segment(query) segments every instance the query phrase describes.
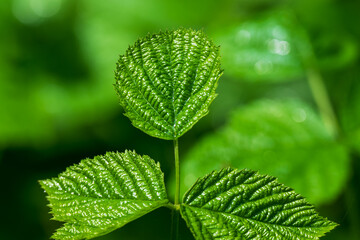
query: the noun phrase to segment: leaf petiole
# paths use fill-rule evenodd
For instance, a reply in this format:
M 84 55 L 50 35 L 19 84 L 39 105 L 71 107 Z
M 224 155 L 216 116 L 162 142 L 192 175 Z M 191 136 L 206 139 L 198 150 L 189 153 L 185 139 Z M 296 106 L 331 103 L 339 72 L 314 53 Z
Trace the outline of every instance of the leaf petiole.
M 176 139 L 172 142 L 174 142 L 174 150 L 175 168 L 176 180 L 174 205 L 172 206 L 174 207 L 172 211 L 172 238 L 173 240 L 177 240 L 179 237 L 179 220 L 180 200 L 179 202 L 180 194 L 180 171 L 179 154 L 178 139 Z
M 332 135 L 332 136 L 339 137 L 339 126 L 336 115 L 332 106 L 331 102 L 321 75 L 317 69 L 308 67 L 307 72 L 307 79 L 315 101 L 318 107 L 324 123 L 326 127 Z
M 175 139 L 174 142 L 174 149 L 175 165 L 176 183 L 175 199 L 174 202 L 175 206 L 178 206 L 180 201 L 179 202 L 180 190 L 180 171 L 179 154 L 178 139 Z

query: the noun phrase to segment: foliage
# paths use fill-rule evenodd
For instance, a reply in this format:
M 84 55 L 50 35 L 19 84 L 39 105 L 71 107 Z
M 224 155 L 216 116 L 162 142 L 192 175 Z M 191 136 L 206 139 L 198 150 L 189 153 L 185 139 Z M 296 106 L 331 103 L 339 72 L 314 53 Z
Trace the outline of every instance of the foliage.
M 359 54 L 360 32 L 358 21 L 360 1 L 304 0 L 227 0 L 219 2 L 214 0 L 184 1 L 149 0 L 111 0 L 107 1 L 87 0 L 74 1 L 66 0 L 11 0 L 0 3 L 0 175 L 2 194 L 1 200 L 3 221 L 0 225 L 0 239 L 10 240 L 27 239 L 46 240 L 61 223 L 54 221 L 48 221 L 49 215 L 43 191 L 36 180 L 50 178 L 82 159 L 103 154 L 108 151 L 136 149 L 137 153 L 147 154 L 160 163 L 165 175 L 165 182 L 170 183 L 172 164 L 171 142 L 153 138 L 130 126 L 128 118 L 124 117 L 112 85 L 115 62 L 138 37 L 161 30 L 175 29 L 181 26 L 204 30 L 220 48 L 222 66 L 225 70 L 216 91 L 218 95 L 211 105 L 209 114 L 179 139 L 182 167 L 181 176 L 188 175 L 182 184 L 185 192 L 184 183 L 191 186 L 196 177 L 186 174 L 185 168 L 189 163 L 186 159 L 211 135 L 217 135 L 227 126 L 234 111 L 243 111 L 248 107 L 258 103 L 259 99 L 285 101 L 289 98 L 296 99 L 322 117 L 323 110 L 316 107 L 313 97 L 320 93 L 309 88 L 306 66 L 316 70 L 317 75 L 321 77 L 339 123 L 338 135 L 331 138 L 336 149 L 343 148 L 348 154 L 347 160 L 342 159 L 335 165 L 323 157 L 323 168 L 305 168 L 305 164 L 312 164 L 311 159 L 304 159 L 302 165 L 295 161 L 287 161 L 283 167 L 302 170 L 284 178 L 284 171 L 271 174 L 279 177 L 279 181 L 293 188 L 313 203 L 322 216 L 327 216 L 340 225 L 324 237 L 330 240 L 344 239 L 360 240 L 360 160 L 359 76 L 360 62 Z M 98 238 L 103 240 L 120 239 L 135 240 L 148 238 L 150 232 L 153 239 L 169 240 L 170 230 L 169 212 L 167 208 L 160 208 L 111 233 Z M 299 29 L 303 30 L 314 53 L 315 61 L 301 63 L 301 72 L 289 71 L 272 58 L 287 59 L 289 65 L 299 61 L 296 41 L 305 39 L 297 33 Z M 250 62 L 246 54 L 236 54 L 246 52 L 244 48 L 249 48 L 248 52 L 270 57 L 273 72 L 264 73 L 256 71 L 255 65 L 241 65 L 230 56 L 241 56 L 244 62 Z M 278 27 L 288 34 L 288 38 L 280 40 L 289 42 L 290 52 L 286 55 L 277 55 L 268 48 L 267 42 L 274 38 L 270 32 Z M 262 165 L 267 162 L 241 161 L 237 160 L 236 168 L 248 167 L 258 169 L 261 174 L 270 174 Z M 235 48 L 238 39 L 244 43 L 247 38 L 236 30 L 250 30 L 248 26 L 268 34 L 258 34 L 254 31 L 250 42 Z M 180 225 L 181 239 L 188 240 L 193 238 L 184 221 Z M 324 185 L 316 184 L 323 182 L 322 171 L 328 172 L 330 166 L 334 169 L 328 177 L 331 184 Z M 168 184 L 169 198 L 173 199 L 173 186 Z M 308 189 L 309 182 L 319 186 Z M 203 168 L 203 164 L 191 164 Z M 193 160 L 203 162 L 201 157 Z M 348 175 L 339 178 L 343 173 Z
M 217 82 L 221 74 L 219 52 L 218 48 L 204 36 L 203 32 L 194 32 L 182 29 L 171 32 L 166 32 L 140 39 L 119 59 L 117 66 L 115 87 L 120 98 L 120 103 L 125 108 L 126 114 L 135 126 L 152 136 L 164 139 L 177 139 L 187 131 L 201 118 L 207 114 L 209 105 L 215 97 L 215 90 L 217 86 Z
M 183 202 L 179 203 L 179 167 L 178 138 L 191 128 L 197 121 L 207 113 L 210 104 L 214 98 L 218 79 L 221 74 L 218 49 L 202 32 L 189 29 L 180 29 L 147 36 L 137 41 L 119 60 L 115 74 L 116 82 L 115 86 L 126 114 L 135 126 L 152 136 L 174 140 L 176 182 L 175 203 L 170 203 L 167 199 L 162 173 L 158 164 L 146 156 L 141 157 L 134 152 L 112 153 L 85 160 L 69 168 L 57 178 L 39 182 L 47 193 L 54 219 L 67 223 L 54 234 L 54 239 L 88 239 L 105 234 L 120 227 L 161 206 L 169 207 L 173 212 L 174 232 L 177 239 L 177 219 L 179 210 L 196 239 L 218 239 L 229 238 L 256 239 L 263 236 L 272 239 L 282 238 L 299 239 L 318 239 L 337 225 L 321 217 L 314 211 L 313 207 L 291 189 L 277 182 L 275 178 L 260 174 L 250 170 L 236 170 L 228 168 L 209 174 L 197 181 L 185 196 Z M 307 133 L 301 136 L 307 139 Z
M 218 172 L 213 172 L 202 178 L 198 179 L 191 189 L 184 195 L 184 203 L 181 207 L 182 213 L 193 233 L 196 239 L 312 239 L 316 239 L 322 236 L 337 225 L 330 222 L 318 215 L 313 208 L 306 200 L 289 188 L 277 182 L 276 178 L 258 174 L 254 171 L 248 170 L 244 170 L 240 171 L 229 168 L 225 168 Z
M 213 169 L 217 169 L 223 166 L 233 166 L 239 168 L 250 168 L 273 176 L 277 176 L 281 182 L 295 189 L 301 194 L 316 204 L 328 202 L 337 196 L 347 181 L 349 160 L 345 147 L 337 142 L 327 131 L 319 118 L 312 109 L 303 103 L 292 100 L 275 101 L 263 100 L 244 107 L 235 111 L 227 124 L 220 130 L 201 139 L 187 155 L 182 163 L 181 169 L 185 172 L 182 176 L 183 192 L 190 186 L 195 179 L 205 174 Z
M 166 205 L 168 202 L 162 173 L 159 165 L 147 156 L 139 156 L 135 152 L 127 151 L 123 153 L 117 153 L 109 152 L 103 156 L 98 156 L 93 159 L 87 159 L 82 161 L 77 165 L 70 167 L 57 178 L 49 180 L 40 181 L 41 185 L 49 195 L 48 198 L 55 220 L 66 222 L 64 226 L 56 231 L 53 237 L 55 239 L 88 239 L 106 234 L 142 216 L 159 207 Z

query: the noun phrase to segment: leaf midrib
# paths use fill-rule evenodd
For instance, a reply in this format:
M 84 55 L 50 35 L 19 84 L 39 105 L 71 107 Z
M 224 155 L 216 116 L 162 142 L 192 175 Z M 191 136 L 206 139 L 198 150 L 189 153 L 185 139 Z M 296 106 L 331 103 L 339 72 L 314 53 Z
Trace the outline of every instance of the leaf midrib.
M 94 216 L 90 218 L 91 220 L 102 219 L 112 219 L 113 222 L 110 224 L 113 226 L 108 227 L 105 231 L 105 233 L 121 227 L 134 220 L 158 208 L 162 207 L 167 203 L 163 202 L 165 203 L 154 204 L 146 207 L 142 209 L 142 212 L 138 212 L 135 214 L 131 214 L 129 215 L 116 218 L 115 219 L 110 217 L 104 217 Z M 86 220 L 84 221 L 83 219 L 83 221 L 77 218 L 73 218 L 75 219 L 59 219 L 59 221 L 62 221 L 70 224 L 74 224 L 75 223 L 79 225 L 85 225 L 95 227 L 97 227 L 87 224 Z M 56 219 L 56 216 L 54 216 L 54 219 Z M 123 220 L 125 218 L 128 220 Z
M 91 197 L 72 194 L 66 193 L 62 194 L 54 194 L 54 196 L 70 196 L 73 198 L 69 198 L 65 200 L 71 200 L 75 198 L 85 199 L 92 200 L 97 201 L 95 200 L 113 201 L 119 201 L 144 202 L 150 202 L 163 201 L 166 203 L 170 202 L 169 201 L 168 199 L 135 199 L 117 198 L 113 198 L 101 197 L 103 198 L 97 197 Z M 54 198 L 49 196 L 50 199 L 55 199 L 60 201 L 64 199 L 60 199 Z
M 326 226 L 320 227 L 322 226 L 308 226 L 310 227 L 302 226 L 291 226 L 279 224 L 273 223 L 263 222 L 255 219 L 239 216 L 229 213 L 217 211 L 204 208 L 192 206 L 187 204 L 181 204 L 185 207 L 191 208 L 194 209 L 199 209 L 199 210 L 211 212 L 215 214 L 222 215 L 230 216 L 232 217 L 244 219 L 244 220 L 249 221 L 249 220 L 263 224 L 273 225 L 282 227 L 291 228 L 310 228 L 308 229 L 316 228 L 322 229 L 320 228 L 329 228 L 333 227 L 332 225 Z
M 161 120 L 162 118 L 162 117 L 157 109 L 156 110 L 153 106 L 139 89 L 137 89 L 137 92 L 152 110 L 158 115 Z M 134 86 L 138 86 L 138 85 L 134 79 L 134 78 L 131 73 L 131 72 L 125 62 L 122 58 L 120 58 L 123 63 L 123 66 L 125 66 L 125 69 Z M 141 118 L 146 122 L 148 123 L 147 119 L 146 119 L 135 111 L 133 107 L 132 108 L 137 114 Z M 162 130 L 160 129 L 155 127 L 154 125 L 150 124 L 154 129 L 157 129 Z M 129 102 L 125 97 L 124 99 L 129 103 Z M 131 104 L 127 104 L 130 106 L 131 106 Z

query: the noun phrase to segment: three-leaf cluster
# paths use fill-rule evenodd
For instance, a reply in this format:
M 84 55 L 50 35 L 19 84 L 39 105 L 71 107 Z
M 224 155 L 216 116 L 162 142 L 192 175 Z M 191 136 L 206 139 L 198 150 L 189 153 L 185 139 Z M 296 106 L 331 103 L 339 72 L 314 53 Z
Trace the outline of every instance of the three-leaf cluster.
M 160 207 L 169 207 L 180 212 L 196 239 L 318 239 L 337 225 L 316 214 L 314 207 L 291 189 L 281 184 L 273 177 L 259 174 L 251 170 L 239 170 L 228 168 L 213 172 L 197 180 L 184 196 L 182 202 L 177 207 L 169 201 L 166 192 L 163 174 L 158 164 L 148 156 L 141 156 L 132 151 L 120 153 L 109 152 L 91 159 L 86 159 L 71 167 L 54 179 L 39 181 L 48 195 L 49 205 L 55 220 L 66 222 L 53 236 L 54 239 L 88 239 L 106 234 Z M 120 103 L 134 126 L 152 136 L 169 140 L 176 140 L 186 132 L 201 118 L 207 114 L 210 104 L 216 96 L 215 90 L 221 73 L 219 48 L 210 41 L 203 32 L 186 29 L 180 29 L 175 31 L 166 31 L 140 39 L 121 56 L 117 64 L 115 88 L 120 98 Z

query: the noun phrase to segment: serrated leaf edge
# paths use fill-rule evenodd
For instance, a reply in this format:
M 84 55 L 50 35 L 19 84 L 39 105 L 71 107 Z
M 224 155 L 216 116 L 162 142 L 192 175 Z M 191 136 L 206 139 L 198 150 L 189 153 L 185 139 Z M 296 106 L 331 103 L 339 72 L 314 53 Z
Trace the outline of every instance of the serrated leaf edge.
M 138 156 L 143 159 L 146 159 L 156 166 L 160 170 L 161 176 L 161 182 L 165 188 L 165 195 L 167 194 L 165 185 L 164 180 L 164 174 L 161 170 L 160 166 L 160 162 L 157 162 L 147 155 L 140 155 L 135 152 L 135 150 L 126 150 L 123 152 L 107 152 L 103 155 L 99 155 L 95 156 L 91 159 L 92 158 L 86 158 L 82 160 L 78 163 L 74 163 L 74 164 L 68 167 L 58 175 L 58 177 L 54 177 L 50 179 L 38 180 L 38 182 L 46 194 L 48 193 L 47 188 L 46 182 L 51 181 L 57 179 L 63 173 L 69 170 L 73 167 L 78 165 L 81 161 L 90 161 L 97 158 L 107 156 L 111 154 L 115 154 L 118 155 L 131 153 Z M 130 222 L 135 220 L 161 207 L 168 206 L 169 202 L 167 195 L 166 195 L 166 199 L 160 200 L 144 200 L 128 199 L 130 200 L 124 199 L 122 200 L 118 199 L 114 199 L 104 198 L 107 200 L 113 200 L 121 202 L 121 201 L 136 202 L 150 202 L 155 203 L 141 214 L 134 217 L 129 217 L 130 220 L 125 223 L 120 223 L 115 225 L 104 232 L 97 235 L 93 237 L 87 238 L 85 239 L 90 239 L 95 237 L 102 236 L 117 229 L 122 227 Z M 49 220 L 59 221 L 65 223 L 61 227 L 57 229 L 55 233 L 50 237 L 53 239 L 60 240 L 64 238 L 57 238 L 58 230 L 65 228 L 65 224 L 71 224 L 78 223 L 81 227 L 81 225 L 86 226 L 83 222 L 76 222 L 76 220 L 71 221 L 66 221 L 57 219 L 52 210 L 53 207 L 50 201 L 51 195 L 47 194 L 46 198 L 49 202 L 47 205 L 50 209 L 49 213 L 53 216 Z M 98 198 L 92 197 L 83 197 L 90 199 L 96 199 Z M 65 193 L 64 195 L 75 196 L 69 193 Z M 76 197 L 82 197 L 77 195 Z
M 249 218 L 241 217 L 228 213 L 217 211 L 210 210 L 210 209 L 193 206 L 184 203 L 185 199 L 189 192 L 193 190 L 198 183 L 204 179 L 209 177 L 215 173 L 230 171 L 228 173 L 235 171 L 241 171 L 239 172 L 248 171 L 255 173 L 253 174 L 258 174 L 269 177 L 274 179 L 274 181 L 278 182 L 278 178 L 264 174 L 261 174 L 257 171 L 246 169 L 239 170 L 231 167 L 227 167 L 218 171 L 214 170 L 210 173 L 202 177 L 198 178 L 192 186 L 192 187 L 188 189 L 184 195 L 182 201 L 180 205 L 180 212 L 182 217 L 185 221 L 187 226 L 191 231 L 194 237 L 198 240 L 206 240 L 203 238 L 197 238 L 198 233 L 194 232 L 186 216 L 184 209 L 188 208 L 199 209 L 217 214 L 221 214 L 244 219 L 249 220 L 254 222 L 258 222 L 262 224 L 266 224 L 284 227 L 289 228 L 307 228 L 305 227 L 297 227 L 289 226 L 278 224 L 263 222 Z M 325 227 L 317 226 L 308 228 L 320 229 L 324 230 L 319 233 L 317 233 L 317 237 L 311 239 L 318 239 L 321 237 L 325 236 L 325 234 L 340 225 L 336 223 L 329 220 L 325 217 L 319 216 L 325 221 L 327 221 L 329 225 Z M 301 199 L 306 200 L 306 198 L 296 193 L 291 187 L 286 187 L 290 190 L 296 194 L 296 195 L 301 197 Z M 310 209 L 316 209 L 312 204 Z

